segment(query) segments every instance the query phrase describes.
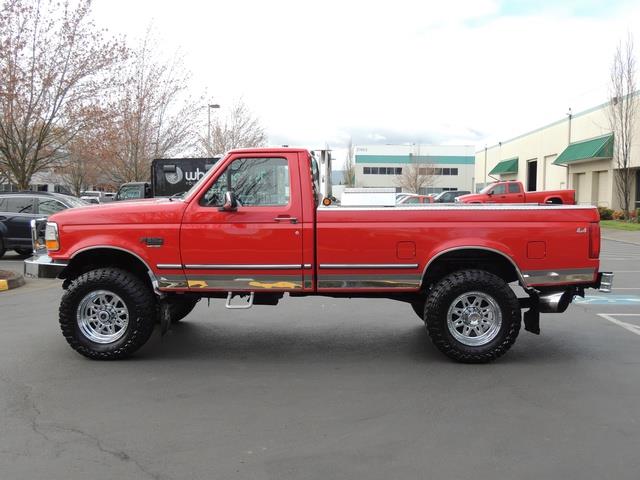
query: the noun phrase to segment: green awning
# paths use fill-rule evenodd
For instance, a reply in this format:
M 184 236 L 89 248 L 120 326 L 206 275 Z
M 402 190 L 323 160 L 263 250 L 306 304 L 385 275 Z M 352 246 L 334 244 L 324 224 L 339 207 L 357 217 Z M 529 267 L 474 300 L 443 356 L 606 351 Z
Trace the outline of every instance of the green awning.
M 579 161 L 591 160 L 611 158 L 613 154 L 613 134 L 609 134 L 604 136 L 578 142 L 572 143 L 557 157 L 553 163 L 555 165 L 564 165 Z
M 501 174 L 499 175 L 510 174 L 518 174 L 518 157 L 505 160 L 498 163 L 489 173 L 489 175 L 494 175 Z

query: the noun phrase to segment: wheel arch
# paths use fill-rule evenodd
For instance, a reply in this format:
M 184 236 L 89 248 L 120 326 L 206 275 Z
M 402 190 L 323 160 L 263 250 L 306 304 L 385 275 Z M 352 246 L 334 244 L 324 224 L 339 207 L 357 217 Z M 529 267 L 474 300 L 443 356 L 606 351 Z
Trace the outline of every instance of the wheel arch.
M 61 273 L 59 277 L 65 279 L 65 285 L 70 281 L 82 274 L 92 269 L 104 267 L 111 267 L 120 268 L 126 271 L 133 273 L 150 286 L 156 293 L 158 282 L 153 272 L 145 260 L 135 253 L 119 247 L 107 246 L 94 246 L 81 249 L 74 253 L 65 269 Z
M 422 288 L 426 288 L 448 274 L 460 269 L 482 269 L 495 274 L 507 282 L 519 281 L 522 286 L 526 285 L 522 272 L 511 257 L 501 251 L 494 248 L 483 246 L 460 246 L 448 248 L 437 253 L 427 263 L 422 274 Z
M 545 203 L 552 204 L 564 204 L 562 198 L 556 196 L 552 196 L 545 199 Z

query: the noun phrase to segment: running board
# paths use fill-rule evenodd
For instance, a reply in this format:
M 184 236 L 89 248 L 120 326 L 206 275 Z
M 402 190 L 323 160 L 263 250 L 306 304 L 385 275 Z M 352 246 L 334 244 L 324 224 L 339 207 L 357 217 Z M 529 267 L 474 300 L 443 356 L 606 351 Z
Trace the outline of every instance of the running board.
M 233 306 L 231 302 L 234 296 L 238 296 L 242 298 L 248 295 L 245 293 L 239 293 L 235 294 L 232 292 L 228 292 L 225 307 L 228 309 L 248 309 L 252 307 L 254 303 L 254 292 L 250 292 L 248 300 L 243 304 Z

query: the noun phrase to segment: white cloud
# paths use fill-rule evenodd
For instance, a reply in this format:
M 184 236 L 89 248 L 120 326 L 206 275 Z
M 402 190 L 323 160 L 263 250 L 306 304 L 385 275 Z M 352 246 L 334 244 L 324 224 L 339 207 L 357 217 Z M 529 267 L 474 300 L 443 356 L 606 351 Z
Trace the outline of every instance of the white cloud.
M 152 19 L 165 49 L 172 50 L 179 46 L 187 55 L 187 64 L 194 72 L 194 88 L 207 89 L 213 101 L 224 105 L 241 96 L 262 120 L 274 142 L 308 146 L 344 145 L 350 135 L 381 142 L 410 141 L 475 144 L 479 147 L 503 140 L 563 117 L 569 106 L 575 112 L 602 102 L 606 98 L 608 69 L 616 43 L 631 29 L 640 44 L 640 32 L 632 20 L 640 17 L 640 8 L 633 5 L 610 8 L 609 15 L 573 16 L 565 9 L 537 9 L 530 15 L 502 16 L 500 2 L 491 0 L 362 2 L 241 1 L 227 2 L 98 0 L 94 8 L 100 24 L 133 37 L 141 33 Z

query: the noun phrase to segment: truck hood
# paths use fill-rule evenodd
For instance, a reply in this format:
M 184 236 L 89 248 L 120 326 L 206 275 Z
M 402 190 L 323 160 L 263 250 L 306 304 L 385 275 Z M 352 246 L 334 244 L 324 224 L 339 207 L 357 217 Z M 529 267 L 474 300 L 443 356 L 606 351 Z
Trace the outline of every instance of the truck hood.
M 187 204 L 181 200 L 171 200 L 163 198 L 161 199 L 150 199 L 130 201 L 122 201 L 84 207 L 73 208 L 61 211 L 49 217 L 49 221 L 53 221 L 61 225 L 80 225 L 131 224 L 163 224 L 180 223 L 183 212 Z
M 458 196 L 456 200 L 459 202 L 463 202 L 463 203 L 472 201 L 476 200 L 480 200 L 486 198 L 486 195 L 482 194 L 468 194 L 464 195 Z

